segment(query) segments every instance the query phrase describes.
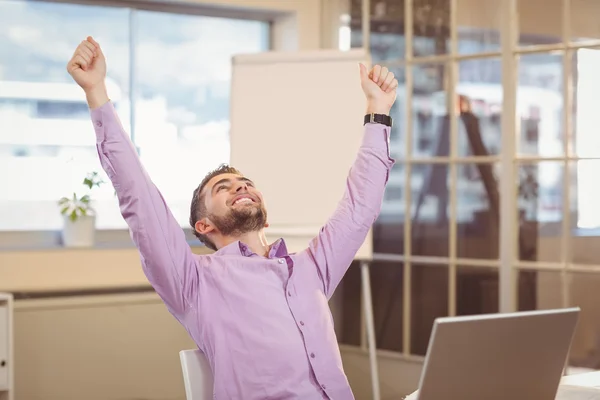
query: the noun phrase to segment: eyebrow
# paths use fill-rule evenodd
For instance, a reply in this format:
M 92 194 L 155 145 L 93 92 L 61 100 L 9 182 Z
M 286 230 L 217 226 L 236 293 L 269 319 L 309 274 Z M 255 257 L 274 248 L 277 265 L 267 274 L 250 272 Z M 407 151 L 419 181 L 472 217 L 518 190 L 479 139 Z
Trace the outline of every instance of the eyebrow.
M 216 182 L 213 186 L 211 190 L 212 191 L 214 191 L 215 188 L 222 184 L 228 183 L 227 184 L 231 183 L 231 179 L 227 178 L 225 178 Z M 240 177 L 235 179 L 238 181 L 240 181 L 249 183 L 253 185 L 254 183 L 249 179 L 245 177 Z

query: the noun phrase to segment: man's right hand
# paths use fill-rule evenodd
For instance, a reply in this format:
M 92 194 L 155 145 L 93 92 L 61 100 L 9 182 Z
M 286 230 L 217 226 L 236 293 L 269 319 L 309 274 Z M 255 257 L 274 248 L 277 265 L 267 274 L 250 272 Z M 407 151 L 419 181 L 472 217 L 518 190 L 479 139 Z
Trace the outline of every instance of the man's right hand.
M 81 42 L 76 49 L 72 57 L 67 64 L 67 70 L 76 82 L 85 92 L 90 108 L 96 108 L 108 101 L 105 85 L 106 69 L 106 60 L 98 43 L 91 37 L 87 37 L 87 39 Z

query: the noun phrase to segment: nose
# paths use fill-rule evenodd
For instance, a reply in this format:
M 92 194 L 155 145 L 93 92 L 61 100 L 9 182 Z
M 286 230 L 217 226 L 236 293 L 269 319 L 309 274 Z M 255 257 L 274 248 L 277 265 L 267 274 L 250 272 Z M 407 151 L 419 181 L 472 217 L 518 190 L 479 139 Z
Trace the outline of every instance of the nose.
M 246 182 L 242 181 L 238 182 L 237 181 L 235 188 L 235 192 L 246 191 L 247 191 L 247 186 Z

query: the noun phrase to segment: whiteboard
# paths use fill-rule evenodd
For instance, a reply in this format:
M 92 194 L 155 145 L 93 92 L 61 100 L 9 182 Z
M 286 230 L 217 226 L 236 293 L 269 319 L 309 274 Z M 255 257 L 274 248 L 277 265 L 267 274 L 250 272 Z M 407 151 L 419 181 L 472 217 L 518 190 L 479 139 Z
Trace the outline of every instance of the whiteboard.
M 270 227 L 265 231 L 268 239 L 284 237 L 291 253 L 304 249 L 334 211 L 344 192 L 347 176 L 361 143 L 366 102 L 360 85 L 359 62 L 369 66 L 370 59 L 362 49 L 348 51 L 326 50 L 294 52 L 274 52 L 238 55 L 233 57 L 230 123 L 231 163 L 255 183 L 264 196 Z M 370 233 L 357 256 L 370 257 L 372 253 Z

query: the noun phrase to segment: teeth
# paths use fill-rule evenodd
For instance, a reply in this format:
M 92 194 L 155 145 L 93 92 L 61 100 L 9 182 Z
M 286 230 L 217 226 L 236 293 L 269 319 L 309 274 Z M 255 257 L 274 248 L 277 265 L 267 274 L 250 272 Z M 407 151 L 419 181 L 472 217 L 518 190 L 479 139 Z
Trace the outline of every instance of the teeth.
M 248 203 L 246 202 L 251 202 L 253 201 L 249 198 L 241 198 L 237 200 L 234 203 L 234 205 L 240 203 L 245 202 Z

